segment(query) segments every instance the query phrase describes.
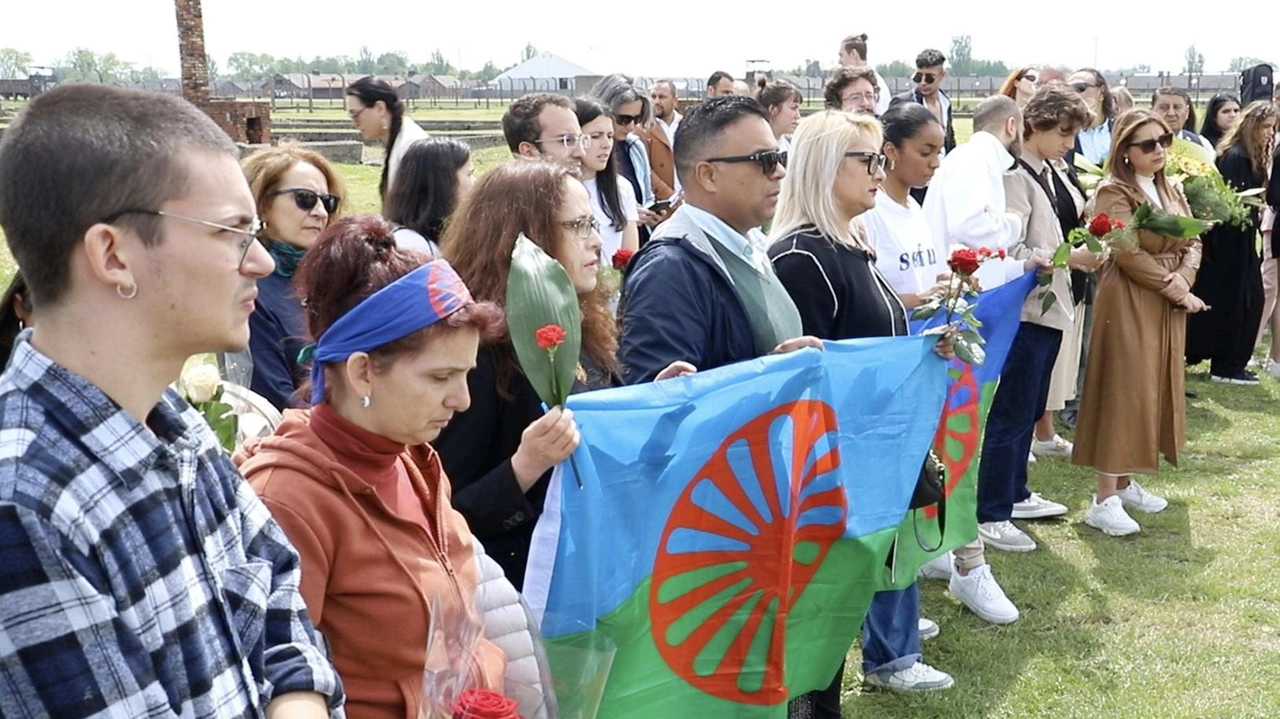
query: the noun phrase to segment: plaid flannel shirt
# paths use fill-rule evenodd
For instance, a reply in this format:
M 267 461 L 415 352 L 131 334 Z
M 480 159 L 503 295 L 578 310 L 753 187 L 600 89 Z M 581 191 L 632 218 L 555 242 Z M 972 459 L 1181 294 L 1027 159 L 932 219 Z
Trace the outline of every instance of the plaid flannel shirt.
M 18 339 L 9 369 L 0 378 L 0 716 L 10 719 L 33 717 L 262 717 L 271 698 L 290 692 L 318 692 L 327 697 L 332 712 L 340 712 L 343 697 L 339 679 L 317 642 L 299 590 L 299 557 L 260 500 L 236 470 L 199 414 L 169 389 L 143 425 L 82 377 L 54 363 L 29 345 L 27 333 Z

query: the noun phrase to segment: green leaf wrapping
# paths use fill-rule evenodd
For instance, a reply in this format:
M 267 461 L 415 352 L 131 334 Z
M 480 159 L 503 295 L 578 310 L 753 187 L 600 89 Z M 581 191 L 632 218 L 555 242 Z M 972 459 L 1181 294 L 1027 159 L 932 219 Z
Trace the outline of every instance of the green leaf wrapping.
M 514 247 L 507 285 L 506 306 L 506 320 L 519 365 L 540 398 L 548 406 L 562 406 L 573 384 L 581 348 L 582 320 L 577 294 L 568 275 L 559 263 L 521 233 Z M 555 349 L 554 362 L 549 352 L 539 347 L 535 335 L 537 330 L 549 324 L 559 325 L 565 332 L 564 342 Z
M 1052 257 L 1052 264 L 1056 267 L 1066 267 L 1071 255 L 1072 245 L 1063 242 L 1055 251 Z
M 1140 229 L 1171 238 L 1186 239 L 1199 236 L 1212 227 L 1212 223 L 1198 218 L 1173 215 L 1154 210 L 1149 205 L 1144 203 L 1135 214 L 1134 225 Z

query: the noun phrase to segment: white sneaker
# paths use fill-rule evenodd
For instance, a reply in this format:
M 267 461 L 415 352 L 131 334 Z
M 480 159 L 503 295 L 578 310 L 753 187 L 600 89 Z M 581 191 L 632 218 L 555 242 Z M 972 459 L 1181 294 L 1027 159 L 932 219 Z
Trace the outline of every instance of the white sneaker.
M 937 637 L 940 633 L 940 626 L 935 621 L 923 617 L 918 618 L 918 631 L 920 640 L 925 641 Z
M 1110 536 L 1124 536 L 1140 532 L 1140 526 L 1125 512 L 1123 504 L 1117 495 L 1113 495 L 1099 504 L 1095 494 L 1085 514 L 1084 521 L 1087 525 L 1100 530 Z
M 1028 459 L 1028 463 L 1035 463 L 1037 460 L 1036 455 L 1032 452 L 1033 453 L 1029 453 Z
M 954 557 L 951 552 L 947 552 L 941 555 L 921 566 L 918 573 L 922 577 L 930 579 L 943 580 L 947 580 L 950 578 L 954 564 Z
M 1012 517 L 1016 519 L 1037 519 L 1061 516 L 1068 513 L 1068 508 L 1064 505 L 1045 499 L 1037 493 L 1032 492 L 1028 499 L 1014 504 L 1012 508 Z
M 1019 618 L 1019 610 L 1007 597 L 993 575 L 989 565 L 982 565 L 970 571 L 967 576 L 963 576 L 957 571 L 952 574 L 949 584 L 949 591 L 967 608 L 985 621 L 995 624 L 1010 624 Z
M 978 526 L 979 538 L 987 545 L 1001 550 L 1013 552 L 1027 552 L 1035 550 L 1037 546 L 1034 540 L 1010 521 L 980 523 Z
M 1033 440 L 1031 446 L 1031 452 L 1033 456 L 1051 458 L 1070 458 L 1073 450 L 1073 444 L 1069 441 L 1056 434 L 1050 440 Z
M 1267 374 L 1273 378 L 1280 379 L 1280 363 L 1272 359 L 1268 358 L 1265 364 Z
M 1149 513 L 1160 512 L 1168 506 L 1167 500 L 1154 494 L 1149 493 L 1136 481 L 1131 478 L 1129 487 L 1116 491 L 1116 496 L 1118 496 L 1125 507 Z
M 871 687 L 903 692 L 914 692 L 944 690 L 954 686 L 954 679 L 948 674 L 921 662 L 916 662 L 912 667 L 885 675 L 884 672 L 867 674 L 864 678 L 864 684 Z

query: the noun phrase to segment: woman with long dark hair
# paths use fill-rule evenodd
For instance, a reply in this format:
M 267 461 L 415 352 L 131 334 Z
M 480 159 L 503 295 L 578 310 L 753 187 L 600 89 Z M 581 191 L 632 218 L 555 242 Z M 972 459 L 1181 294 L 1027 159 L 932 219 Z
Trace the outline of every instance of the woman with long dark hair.
M 627 179 L 619 176 L 616 170 L 613 149 L 615 143 L 614 122 L 597 101 L 587 98 L 577 98 L 575 102 L 575 110 L 583 134 L 590 138 L 590 145 L 586 148 L 582 163 L 581 178 L 589 194 L 593 213 L 600 227 L 602 261 L 608 263 L 619 249 L 639 250 L 638 211 L 633 188 Z
M 468 374 L 471 408 L 458 414 L 433 444 L 452 482 L 454 506 L 467 518 L 471 528 L 516 587 L 521 589 L 534 527 L 542 510 L 553 466 L 568 458 L 580 440 L 571 412 L 556 406 L 546 413 L 529 380 L 521 373 L 509 335 L 505 334 L 481 346 L 475 369 Z M 512 253 L 517 237 L 523 234 L 561 264 L 578 294 L 582 317 L 580 367 L 572 392 L 619 385 L 617 324 L 608 305 L 610 295 L 596 282 L 601 242 L 586 189 L 568 166 L 548 162 L 512 162 L 493 169 L 480 180 L 445 231 L 441 248 L 477 300 L 504 306 Z M 676 376 L 693 368 L 677 361 L 658 377 Z
M 385 81 L 369 76 L 357 80 L 347 87 L 345 94 L 345 106 L 353 124 L 359 131 L 364 141 L 381 141 L 385 148 L 385 157 L 379 183 L 379 197 L 385 198 L 394 179 L 399 164 L 411 144 L 428 136 L 425 131 L 407 116 L 405 104 L 391 85 Z
M 1206 233 L 1200 267 L 1192 292 L 1208 304 L 1210 310 L 1188 319 L 1186 355 L 1189 364 L 1210 359 L 1210 376 L 1213 381 L 1242 385 L 1258 385 L 1257 375 L 1247 369 L 1256 340 L 1264 302 L 1260 256 L 1256 243 L 1261 214 L 1255 208 L 1244 228 L 1228 223 L 1221 223 Z M 1239 120 L 1221 140 L 1217 166 L 1224 179 L 1237 191 L 1266 188 L 1277 121 L 1276 106 L 1269 102 L 1255 102 L 1246 107 Z
M 0 302 L 0 364 L 0 369 L 6 367 L 17 336 L 22 330 L 31 325 L 33 310 L 30 294 L 20 271 L 15 273 Z
M 1232 93 L 1219 93 L 1212 97 L 1207 107 L 1204 120 L 1199 134 L 1216 149 L 1228 130 L 1235 125 L 1238 120 L 1242 107 L 1238 97 Z
M 631 78 L 625 75 L 613 74 L 603 78 L 590 90 L 589 97 L 600 102 L 614 123 L 614 162 L 617 173 L 631 184 L 637 204 L 641 241 L 647 240 L 649 226 L 656 225 L 662 218 L 661 214 L 649 209 L 655 202 L 650 162 L 647 149 L 637 132 L 650 124 L 652 117 L 652 102 L 648 95 L 635 87 Z
M 401 161 L 393 183 L 384 203 L 383 216 L 396 225 L 395 236 L 397 247 L 439 257 L 439 242 L 447 220 L 475 183 L 470 145 L 447 137 L 416 141 L 409 147 Z

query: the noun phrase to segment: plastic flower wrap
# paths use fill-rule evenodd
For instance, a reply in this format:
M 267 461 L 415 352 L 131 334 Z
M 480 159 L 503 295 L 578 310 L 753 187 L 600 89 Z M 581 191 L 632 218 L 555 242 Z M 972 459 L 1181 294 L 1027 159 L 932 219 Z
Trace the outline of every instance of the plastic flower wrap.
M 484 676 L 477 658 L 484 635 L 484 621 L 477 609 L 468 602 L 458 611 L 446 613 L 437 598 L 433 595 L 429 602 L 430 619 L 428 628 L 423 676 L 420 719 L 522 719 L 516 711 L 518 702 L 484 686 Z
M 1251 224 L 1253 211 L 1262 205 L 1258 197 L 1263 191 L 1259 188 L 1238 192 L 1231 187 L 1212 164 L 1206 163 L 1203 158 L 1203 148 L 1178 137 L 1168 151 L 1166 163 L 1166 176 L 1173 182 L 1180 183 L 1194 217 L 1213 223 L 1229 223 L 1246 230 Z
M 984 340 L 977 330 L 982 324 L 973 314 L 975 306 L 968 299 L 977 296 L 978 288 L 973 276 L 984 262 L 994 259 L 1003 259 L 1007 255 L 1003 249 L 995 251 L 984 248 L 976 249 L 953 245 L 947 263 L 952 272 L 944 293 L 935 295 L 914 310 L 912 320 L 928 319 L 945 310 L 947 320 L 944 325 L 928 330 L 929 334 L 950 334 L 956 356 L 969 364 L 982 364 L 985 360 Z

